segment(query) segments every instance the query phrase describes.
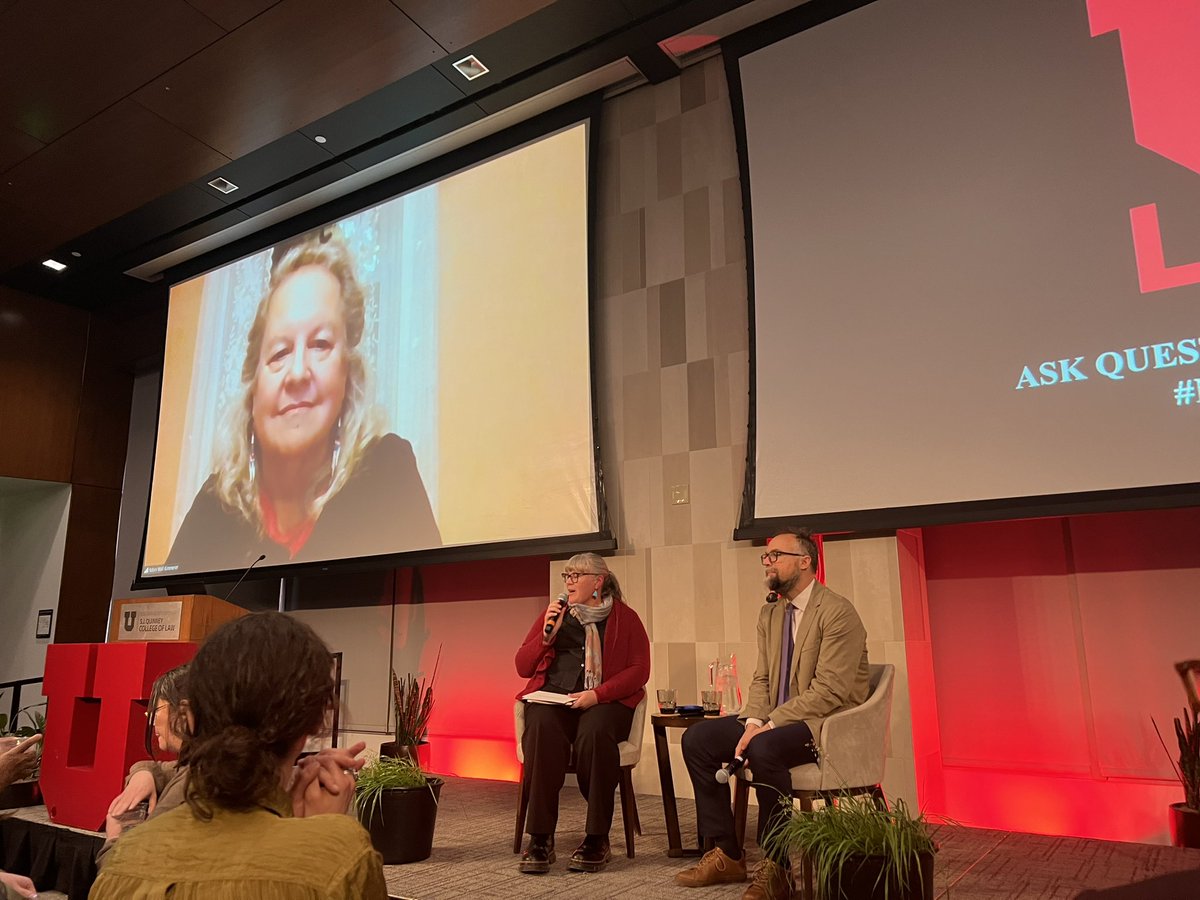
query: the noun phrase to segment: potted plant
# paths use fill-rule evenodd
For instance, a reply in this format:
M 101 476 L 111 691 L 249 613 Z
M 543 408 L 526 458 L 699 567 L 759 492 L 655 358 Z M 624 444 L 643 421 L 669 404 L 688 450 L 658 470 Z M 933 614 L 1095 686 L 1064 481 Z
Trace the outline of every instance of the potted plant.
M 400 679 L 392 669 L 391 678 L 395 741 L 381 743 L 380 755 L 396 757 L 407 756 L 419 764 L 427 764 L 427 760 L 418 760 L 419 751 L 426 752 L 428 728 L 434 704 L 433 690 L 440 656 L 440 649 L 433 673 L 427 682 L 423 677 L 419 683 L 415 676 L 408 674 Z
M 818 900 L 932 900 L 935 845 L 928 822 L 923 814 L 914 815 L 903 800 L 896 800 L 890 809 L 881 808 L 872 800 L 846 795 L 820 809 L 809 811 L 793 809 L 789 817 L 763 841 L 770 852 L 780 851 L 809 861 L 813 869 L 814 886 Z
M 369 832 L 373 846 L 381 854 L 384 864 L 400 864 L 424 860 L 431 855 L 438 802 L 443 781 L 437 777 L 426 775 L 410 756 L 392 757 L 381 756 L 367 764 L 358 774 L 356 789 L 356 802 L 359 819 Z
M 1185 710 L 1182 719 L 1177 717 L 1173 719 L 1179 752 L 1178 760 L 1172 759 L 1172 766 L 1184 789 L 1184 801 L 1169 805 L 1169 820 L 1173 846 L 1200 848 L 1200 710 Z M 1171 755 L 1155 721 L 1155 730 L 1170 759 Z
M 6 714 L 0 714 L 0 737 L 21 741 L 38 734 L 44 734 L 46 718 L 40 708 L 46 706 L 44 701 L 18 710 L 10 723 Z M 0 809 L 7 809 L 39 805 L 42 801 L 38 780 L 40 767 L 41 747 L 36 748 L 38 759 L 38 768 L 26 778 L 12 783 L 0 791 Z M 29 725 L 18 726 L 23 714 Z M 6 744 L 15 743 L 10 739 Z

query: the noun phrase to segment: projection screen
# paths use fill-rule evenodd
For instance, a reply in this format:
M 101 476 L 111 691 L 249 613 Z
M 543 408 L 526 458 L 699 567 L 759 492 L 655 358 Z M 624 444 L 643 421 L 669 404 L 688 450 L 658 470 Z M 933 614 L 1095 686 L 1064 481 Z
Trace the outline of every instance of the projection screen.
M 242 569 L 264 554 L 263 567 L 598 533 L 599 519 L 593 428 L 588 291 L 588 122 L 584 121 L 172 287 L 153 478 L 141 573 L 143 579 Z
M 793 516 L 845 527 L 893 527 L 934 521 L 931 511 L 1011 508 L 1108 492 L 1194 490 L 1200 417 L 1200 108 L 1200 4 L 1133 3 L 1116 0 L 998 3 L 987 0 L 877 0 L 765 46 L 749 47 L 730 68 L 740 85 L 751 222 L 755 408 L 753 477 L 747 493 L 754 520 Z

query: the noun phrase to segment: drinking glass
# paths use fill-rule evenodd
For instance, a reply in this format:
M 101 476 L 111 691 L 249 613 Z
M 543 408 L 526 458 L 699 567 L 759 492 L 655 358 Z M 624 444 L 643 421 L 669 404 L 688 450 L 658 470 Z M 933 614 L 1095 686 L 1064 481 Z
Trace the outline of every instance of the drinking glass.
M 705 690 L 701 692 L 701 698 L 704 716 L 719 716 L 721 712 L 721 692 L 714 690 Z
M 660 713 L 665 714 L 674 714 L 677 708 L 676 699 L 676 693 L 675 689 L 668 688 L 657 690 L 657 696 Z

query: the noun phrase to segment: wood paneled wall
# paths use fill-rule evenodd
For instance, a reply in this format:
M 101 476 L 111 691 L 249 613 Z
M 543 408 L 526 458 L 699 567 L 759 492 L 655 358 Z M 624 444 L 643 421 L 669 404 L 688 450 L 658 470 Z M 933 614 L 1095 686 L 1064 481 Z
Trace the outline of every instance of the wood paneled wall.
M 132 376 L 123 360 L 121 327 L 83 312 L 0 286 L 0 476 L 72 484 L 72 489 L 55 637 L 56 641 L 103 641 L 111 589 L 132 390 Z

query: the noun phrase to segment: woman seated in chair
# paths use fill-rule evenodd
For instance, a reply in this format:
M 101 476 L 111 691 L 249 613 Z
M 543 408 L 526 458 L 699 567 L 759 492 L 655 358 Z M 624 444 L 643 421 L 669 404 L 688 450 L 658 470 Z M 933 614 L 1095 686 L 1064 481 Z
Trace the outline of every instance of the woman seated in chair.
M 146 802 L 145 819 L 168 812 L 184 803 L 188 768 L 179 766 L 173 761 L 160 761 L 154 757 L 155 746 L 166 753 L 178 754 L 189 731 L 186 692 L 186 676 L 188 665 L 184 664 L 161 674 L 153 683 L 147 711 L 147 749 L 153 758 L 135 763 L 131 768 L 123 791 L 113 799 L 107 812 L 105 829 L 107 840 L 97 854 L 97 864 L 102 865 L 109 852 L 128 824 L 129 814 Z
M 138 827 L 117 842 L 89 896 L 91 900 L 148 900 L 152 898 L 246 900 L 292 897 L 310 900 L 387 900 L 380 855 L 373 850 L 365 829 L 347 812 L 354 792 L 354 773 L 362 764 L 354 756 L 355 747 L 317 754 L 292 767 L 309 737 L 323 732 L 338 695 L 330 653 L 310 627 L 284 614 L 269 612 L 244 616 L 220 627 L 200 646 L 187 675 L 193 733 L 184 741 L 179 764 L 189 766 L 185 804 Z
M 558 815 L 558 798 L 573 751 L 579 789 L 587 802 L 586 837 L 572 855 L 569 870 L 598 873 L 610 860 L 609 836 L 620 775 L 619 743 L 628 739 L 635 708 L 643 697 L 649 674 L 649 640 L 638 614 L 625 603 L 618 582 L 601 557 L 591 552 L 572 556 L 564 571 L 566 607 L 555 599 L 533 625 L 516 655 L 517 672 L 530 680 L 518 698 L 538 689 L 571 697 L 570 705 L 526 704 L 523 736 L 524 772 L 530 797 L 526 828 L 530 838 L 518 868 L 524 873 L 546 873 L 555 860 L 554 837 Z

